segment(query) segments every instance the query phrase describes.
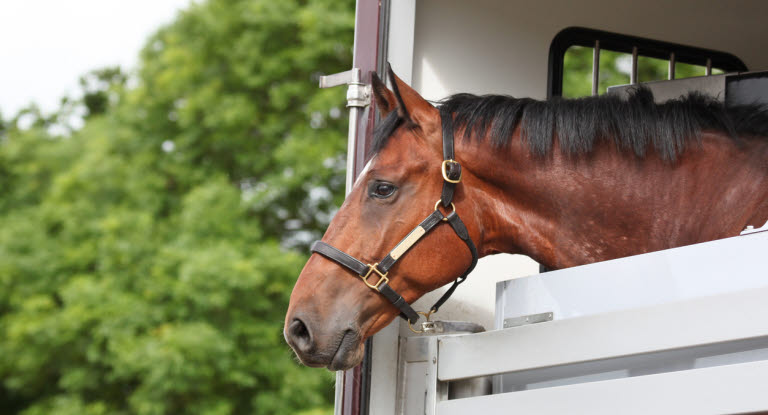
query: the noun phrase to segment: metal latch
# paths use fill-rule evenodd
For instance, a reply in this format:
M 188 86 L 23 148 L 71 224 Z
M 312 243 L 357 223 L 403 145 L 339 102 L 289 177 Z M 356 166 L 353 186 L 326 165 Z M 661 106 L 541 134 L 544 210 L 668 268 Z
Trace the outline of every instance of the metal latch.
M 454 321 L 432 321 L 430 316 L 434 313 L 434 309 L 428 312 L 416 312 L 419 314 L 423 315 L 426 320 L 420 323 L 421 328 L 415 327 L 408 320 L 408 326 L 411 331 L 418 334 L 437 334 L 453 332 L 476 333 L 485 331 L 483 326 L 472 322 Z
M 552 321 L 553 319 L 553 312 L 546 312 L 544 313 L 534 314 L 510 318 L 504 319 L 503 324 L 503 328 L 509 328 L 521 326 L 531 324 Z
M 484 327 L 481 325 L 476 323 L 460 321 L 427 321 L 422 323 L 422 327 L 423 333 L 428 334 L 455 333 L 453 332 L 464 333 L 477 333 L 485 331 Z
M 761 232 L 768 231 L 768 221 L 766 221 L 766 222 L 763 226 L 759 228 L 755 228 L 754 226 L 750 225 L 745 228 L 740 234 L 740 235 L 744 235 Z
M 348 84 L 347 97 L 347 107 L 365 107 L 371 104 L 371 89 L 370 85 L 366 85 L 361 82 L 361 72 L 360 68 L 353 68 L 347 71 L 330 75 L 321 76 L 319 79 L 319 88 L 326 88 L 338 86 Z

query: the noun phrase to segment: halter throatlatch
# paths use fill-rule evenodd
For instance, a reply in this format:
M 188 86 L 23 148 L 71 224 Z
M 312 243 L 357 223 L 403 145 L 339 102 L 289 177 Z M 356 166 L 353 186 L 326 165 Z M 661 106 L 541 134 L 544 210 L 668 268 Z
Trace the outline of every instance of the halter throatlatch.
M 469 249 L 473 260 L 467 269 L 438 300 L 431 308 L 428 314 L 436 312 L 448 299 L 474 268 L 478 260 L 478 253 L 466 227 L 459 217 L 452 202 L 456 185 L 460 183 L 462 174 L 461 166 L 454 158 L 454 150 L 453 123 L 451 114 L 441 108 L 440 112 L 443 135 L 442 139 L 444 160 L 441 166 L 443 181 L 441 197 L 435 205 L 434 211 L 428 216 L 404 238 L 380 261 L 374 264 L 367 264 L 322 241 L 315 241 L 310 250 L 321 255 L 356 273 L 368 287 L 380 293 L 401 311 L 401 316 L 413 325 L 419 318 L 419 314 L 393 289 L 389 285 L 388 271 L 408 250 L 439 224 L 447 222 Z M 452 207 L 452 212 L 445 216 L 438 208 L 441 203 L 444 208 Z

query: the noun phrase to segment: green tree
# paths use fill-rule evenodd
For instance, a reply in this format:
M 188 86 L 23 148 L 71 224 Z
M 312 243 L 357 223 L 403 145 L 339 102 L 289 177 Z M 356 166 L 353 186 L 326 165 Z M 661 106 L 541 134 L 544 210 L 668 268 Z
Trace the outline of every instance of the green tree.
M 86 118 L 106 113 L 110 105 L 110 100 L 117 101 L 118 97 L 116 89 L 124 87 L 127 79 L 125 75 L 120 67 L 107 67 L 90 72 L 79 79 L 79 83 L 83 92 L 82 103 L 86 110 Z
M 35 120 L 23 129 L 15 117 L 0 135 L 0 401 L 4 414 L 284 414 L 331 406 L 333 377 L 327 372 L 300 367 L 282 338 L 283 317 L 293 282 L 306 258 L 305 245 L 320 234 L 343 196 L 346 121 L 342 118 L 343 91 L 316 89 L 317 76 L 350 68 L 355 4 L 350 0 L 299 1 L 211 0 L 193 5 L 147 41 L 137 73 L 129 76 L 114 68 L 95 71 L 83 77 L 84 100 L 64 102 L 60 112 L 49 116 L 31 111 L 21 114 Z M 52 127 L 79 108 L 85 116 L 85 126 L 60 133 Z

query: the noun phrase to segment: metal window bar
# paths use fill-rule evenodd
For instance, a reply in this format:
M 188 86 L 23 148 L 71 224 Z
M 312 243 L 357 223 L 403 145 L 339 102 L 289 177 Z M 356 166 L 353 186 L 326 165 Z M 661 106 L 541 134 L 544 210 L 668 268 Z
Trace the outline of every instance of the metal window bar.
M 599 66 L 600 44 L 600 40 L 595 40 L 593 52 L 592 82 L 592 96 L 598 96 L 599 72 Z
M 675 54 L 674 52 L 670 52 L 669 58 L 668 73 L 668 80 L 674 80 L 675 78 Z
M 632 64 L 630 76 L 630 84 L 638 84 L 638 50 L 637 46 L 633 46 L 632 51 Z
M 599 93 L 599 73 L 600 55 L 601 49 L 599 40 L 595 40 L 593 51 L 592 74 L 592 96 L 597 96 Z M 630 80 L 630 84 L 638 84 L 638 47 L 633 45 L 632 50 Z M 668 69 L 668 74 L 667 79 L 672 80 L 676 79 L 676 57 L 674 52 L 669 52 Z M 712 75 L 712 58 L 706 58 L 705 75 L 708 76 Z
M 573 46 L 592 48 L 598 43 L 600 50 L 605 49 L 622 53 L 631 54 L 636 46 L 638 56 L 666 60 L 670 58 L 670 52 L 675 51 L 675 60 L 694 65 L 702 65 L 700 74 L 705 75 L 704 67 L 708 59 L 711 67 L 715 67 L 726 72 L 742 72 L 748 70 L 747 66 L 734 55 L 714 50 L 693 47 L 655 40 L 584 28 L 571 27 L 563 30 L 556 35 L 550 46 L 550 65 L 547 77 L 547 97 L 562 96 L 563 92 L 564 58 L 568 49 Z M 636 83 L 641 82 L 640 63 L 639 59 L 635 67 L 637 72 Z M 599 81 L 600 77 L 599 73 L 593 73 L 593 79 Z M 596 63 L 599 63 L 599 57 L 595 55 Z M 632 80 L 630 75 L 627 80 Z

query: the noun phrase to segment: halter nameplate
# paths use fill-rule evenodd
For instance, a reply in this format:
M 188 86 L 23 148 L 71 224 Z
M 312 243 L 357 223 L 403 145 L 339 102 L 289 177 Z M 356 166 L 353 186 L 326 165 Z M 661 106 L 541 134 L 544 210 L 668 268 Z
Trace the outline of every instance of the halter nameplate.
M 426 230 L 422 226 L 418 226 L 413 230 L 390 252 L 390 256 L 395 260 L 399 259 L 402 255 L 416 243 L 422 236 L 426 234 Z

